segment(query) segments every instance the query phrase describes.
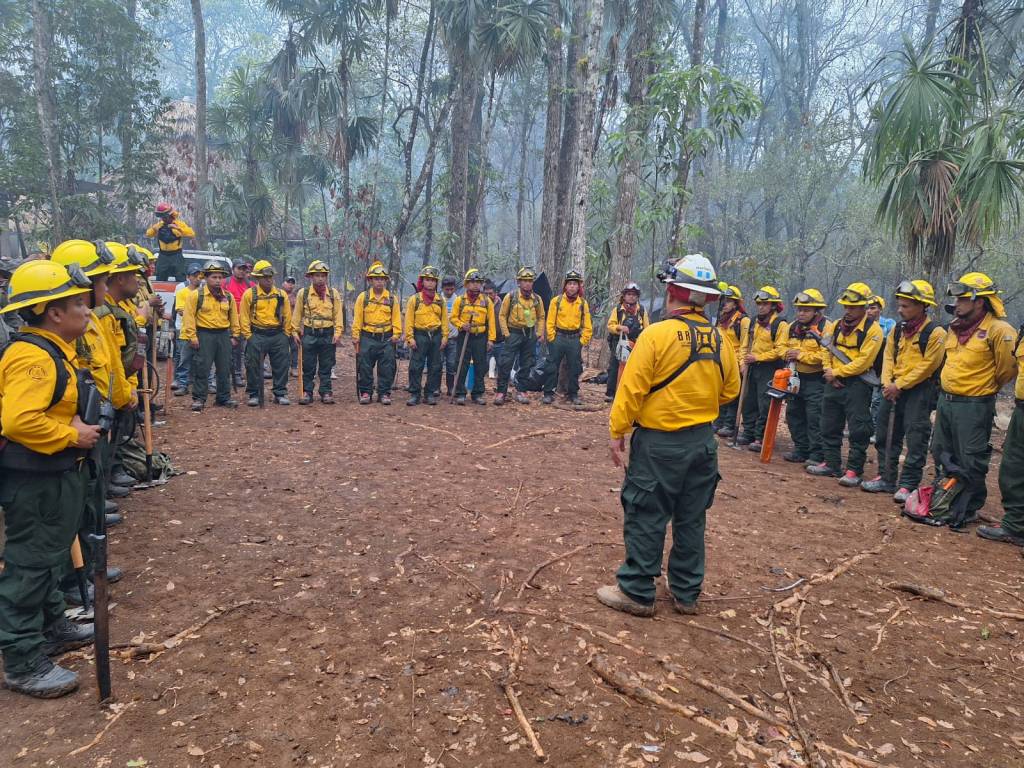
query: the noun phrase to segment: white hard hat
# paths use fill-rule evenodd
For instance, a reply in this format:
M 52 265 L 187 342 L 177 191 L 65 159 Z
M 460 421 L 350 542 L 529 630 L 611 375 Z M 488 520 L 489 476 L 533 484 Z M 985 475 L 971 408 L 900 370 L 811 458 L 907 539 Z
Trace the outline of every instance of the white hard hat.
M 657 276 L 662 282 L 690 289 L 711 296 L 717 296 L 721 295 L 717 280 L 716 273 L 710 261 L 703 254 L 689 254 L 673 262 L 666 263 Z

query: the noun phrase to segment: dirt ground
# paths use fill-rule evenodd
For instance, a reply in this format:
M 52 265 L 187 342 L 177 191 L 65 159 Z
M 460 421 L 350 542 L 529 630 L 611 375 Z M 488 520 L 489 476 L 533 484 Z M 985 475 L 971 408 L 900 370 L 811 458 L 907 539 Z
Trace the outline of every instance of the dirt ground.
M 46 703 L 0 692 L 0 766 L 293 766 L 528 766 L 537 759 L 512 706 L 515 698 L 550 765 L 576 767 L 665 765 L 1024 766 L 1024 576 L 1019 549 L 900 520 L 891 501 L 808 476 L 779 458 L 789 443 L 783 435 L 774 463 L 764 468 L 751 453 L 720 448 L 722 483 L 708 519 L 708 576 L 699 617 L 679 617 L 664 596 L 653 621 L 628 617 L 599 606 L 593 591 L 611 581 L 621 556 L 620 472 L 608 461 L 603 386 L 584 385 L 589 410 L 516 406 L 407 408 L 402 397 L 390 409 L 355 405 L 351 358 L 340 359 L 339 405 L 187 412 L 187 398 L 175 399 L 156 440 L 187 474 L 125 501 L 126 523 L 112 531 L 112 561 L 127 571 L 114 590 L 113 643 L 174 641 L 160 654 L 112 663 L 117 704 L 111 711 L 97 707 L 90 653 L 65 659 L 84 679 L 76 695 Z M 961 607 L 915 597 L 890 587 L 896 581 L 938 588 Z M 994 471 L 986 515 L 999 515 Z

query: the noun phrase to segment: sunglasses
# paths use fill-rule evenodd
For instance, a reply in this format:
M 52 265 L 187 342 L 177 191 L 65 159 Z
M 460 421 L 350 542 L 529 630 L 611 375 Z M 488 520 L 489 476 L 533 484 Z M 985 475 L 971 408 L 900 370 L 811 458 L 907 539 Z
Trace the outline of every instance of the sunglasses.
M 855 290 L 847 289 L 842 294 L 840 298 L 840 302 L 866 302 L 869 298 L 869 297 Z

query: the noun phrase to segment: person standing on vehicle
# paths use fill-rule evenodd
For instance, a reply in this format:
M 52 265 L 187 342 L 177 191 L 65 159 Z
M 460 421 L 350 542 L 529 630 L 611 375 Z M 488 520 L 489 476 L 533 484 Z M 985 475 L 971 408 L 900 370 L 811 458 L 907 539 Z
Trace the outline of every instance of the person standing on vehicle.
M 391 393 L 397 368 L 396 347 L 401 338 L 401 312 L 398 299 L 388 289 L 389 273 L 381 262 L 375 261 L 368 269 L 366 276 L 371 285 L 357 297 L 353 311 L 352 334 L 353 344 L 357 357 L 357 385 L 360 405 L 371 403 L 374 387 L 374 372 L 376 368 L 378 402 L 386 406 L 391 404 Z
M 825 386 L 822 402 L 821 431 L 824 457 L 821 463 L 808 466 L 805 471 L 815 476 L 838 477 L 840 486 L 859 487 L 873 428 L 870 410 L 872 386 L 860 377 L 872 370 L 884 340 L 881 327 L 867 316 L 867 304 L 873 293 L 865 283 L 857 282 L 848 285 L 837 301 L 845 310 L 843 317 L 836 321 L 832 330 L 834 347 L 850 359 L 845 363 L 828 349 L 823 351 L 823 371 Z M 846 469 L 842 470 L 842 448 L 844 429 L 849 429 L 849 442 Z
M 86 474 L 79 464 L 100 439 L 100 427 L 83 422 L 84 404 L 79 402 L 76 342 L 85 332 L 92 317 L 87 298 L 91 282 L 74 263 L 68 268 L 51 261 L 32 261 L 18 267 L 11 276 L 10 301 L 2 312 L 18 312 L 27 324 L 0 357 L 0 429 L 7 443 L 0 455 L 0 499 L 5 515 L 4 569 L 0 572 L 0 651 L 3 655 L 4 688 L 38 698 L 57 698 L 78 688 L 78 674 L 54 664 L 49 657 L 93 642 L 93 624 L 73 624 L 63 615 L 66 607 L 60 585 L 66 559 L 79 528 L 86 501 Z
M 156 276 L 157 280 L 164 281 L 172 279 L 182 283 L 186 276 L 183 252 L 183 240 L 195 236 L 195 232 L 167 202 L 160 202 L 153 211 L 157 219 L 146 231 L 146 236 L 157 239 L 159 246 L 159 255 Z
M 306 269 L 306 277 L 311 282 L 309 286 L 299 290 L 293 313 L 292 324 L 294 338 L 302 347 L 303 361 L 301 374 L 302 392 L 299 405 L 312 404 L 314 379 L 319 374 L 319 392 L 322 404 L 334 404 L 331 373 L 336 362 L 336 348 L 343 337 L 344 329 L 343 300 L 338 290 L 328 286 L 330 268 L 322 260 L 313 260 Z
M 579 396 L 579 377 L 583 370 L 582 351 L 590 342 L 593 331 L 592 318 L 589 304 L 582 295 L 583 283 L 582 273 L 571 269 L 565 276 L 562 292 L 552 298 L 547 314 L 547 337 L 549 341 L 549 351 L 545 366 L 545 378 L 543 404 L 553 404 L 562 359 L 567 363 L 566 396 L 573 405 L 580 405 L 582 401 Z
M 437 405 L 440 387 L 442 360 L 447 343 L 448 315 L 445 301 L 437 292 L 439 273 L 435 267 L 427 265 L 421 269 L 418 280 L 417 292 L 407 300 L 405 315 L 405 334 L 406 342 L 411 351 L 408 389 L 410 396 L 407 402 L 408 407 L 418 405 L 424 396 L 428 405 Z M 422 385 L 424 368 L 426 368 L 426 385 Z
M 609 315 L 607 325 L 608 335 L 607 340 L 610 352 L 609 365 L 607 375 L 605 402 L 613 402 L 616 389 L 620 363 L 618 355 L 618 348 L 621 337 L 625 333 L 630 347 L 634 345 L 641 331 L 649 325 L 647 310 L 640 304 L 641 290 L 636 282 L 628 282 L 621 292 L 618 304 Z
M 274 402 L 279 405 L 290 405 L 287 393 L 290 358 L 289 342 L 293 332 L 291 322 L 292 312 L 285 293 L 274 285 L 274 269 L 268 260 L 260 260 L 254 266 L 252 273 L 257 282 L 243 296 L 240 307 L 239 320 L 241 335 L 246 344 L 246 376 L 247 406 L 259 406 L 261 402 L 260 393 L 264 386 L 263 374 L 264 358 L 269 357 L 272 375 L 272 390 Z
M 897 287 L 895 294 L 901 321 L 888 333 L 880 378 L 883 399 L 875 421 L 875 442 L 879 464 L 879 475 L 860 484 L 864 492 L 893 494 L 894 502 L 902 504 L 921 483 L 931 431 L 931 413 L 935 406 L 936 388 L 935 374 L 943 362 L 946 331 L 928 317 L 928 308 L 936 306 L 933 287 L 925 280 L 904 280 Z M 905 437 L 907 446 L 907 456 L 901 472 L 899 462 Z M 889 418 L 893 420 L 892 446 L 887 445 Z
M 237 306 L 232 296 L 223 289 L 228 270 L 216 262 L 209 262 L 203 269 L 206 284 L 197 290 L 186 294 L 182 323 L 182 338 L 189 342 L 194 352 L 192 392 L 192 410 L 198 412 L 204 410 L 209 388 L 209 376 L 212 366 L 216 365 L 216 405 L 234 408 L 239 404 L 231 396 L 232 384 L 230 370 L 231 350 L 238 345 L 240 330 Z
M 502 406 L 505 402 L 513 367 L 517 367 L 515 402 L 526 405 L 530 402 L 526 394 L 529 378 L 535 363 L 537 342 L 545 340 L 546 324 L 543 301 L 533 290 L 536 275 L 531 267 L 522 267 L 517 274 L 517 290 L 507 294 L 502 300 L 497 319 L 499 327 L 505 338 L 502 355 L 499 359 L 494 405 Z
M 676 612 L 695 615 L 705 573 L 705 525 L 719 479 L 717 445 L 712 426 L 721 405 L 736 397 L 741 383 L 733 346 L 725 341 L 706 313 L 706 305 L 720 298 L 714 269 L 706 257 L 695 253 L 666 266 L 658 276 L 667 286 L 663 320 L 648 327 L 639 337 L 626 364 L 609 419 L 611 457 L 615 466 L 627 467 L 621 493 L 625 558 L 617 573 L 617 584 L 598 588 L 597 599 L 609 608 L 646 618 L 655 614 L 656 581 L 661 574 L 666 529 L 671 522 L 673 539 L 666 578 Z M 625 456 L 625 436 L 631 432 L 629 455 Z
M 784 460 L 792 463 L 819 464 L 824 460 L 821 433 L 821 415 L 825 384 L 823 371 L 824 363 L 823 349 L 815 338 L 830 334 L 832 325 L 823 312 L 827 304 L 819 289 L 809 288 L 794 296 L 796 319 L 780 337 L 785 350 L 783 360 L 788 364 L 794 364 L 799 378 L 799 390 L 786 400 L 786 419 L 795 450 L 784 455 Z
M 751 324 L 751 320 L 744 306 L 742 292 L 738 286 L 721 282 L 718 288 L 722 291 L 716 325 L 723 338 L 732 345 L 738 364 L 748 346 Z M 739 407 L 739 397 L 724 405 L 720 411 L 717 422 L 717 434 L 722 437 L 734 438 Z

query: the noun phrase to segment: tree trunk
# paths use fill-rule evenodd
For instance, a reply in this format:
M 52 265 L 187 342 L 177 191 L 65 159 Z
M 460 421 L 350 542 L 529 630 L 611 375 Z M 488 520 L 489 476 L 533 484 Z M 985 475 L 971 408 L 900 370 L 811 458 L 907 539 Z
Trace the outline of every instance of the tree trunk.
M 687 205 L 687 188 L 692 162 L 692 154 L 685 148 L 680 150 L 676 163 L 675 196 L 671 238 L 669 252 L 677 256 L 683 244 L 685 229 L 685 217 Z M 707 11 L 707 0 L 695 0 L 693 15 L 693 28 L 690 69 L 698 69 L 703 66 L 704 59 L 705 26 Z M 700 103 L 696 95 L 692 95 L 687 101 L 684 113 L 684 124 L 687 129 L 694 123 L 699 113 Z
M 553 271 L 557 277 L 564 273 L 568 252 L 568 242 L 571 231 L 573 210 L 573 184 L 575 180 L 578 156 L 577 149 L 579 126 L 578 115 L 580 100 L 578 87 L 579 79 L 576 70 L 579 47 L 585 43 L 587 0 L 575 0 L 571 35 L 566 50 L 565 100 L 559 161 L 558 166 L 557 199 L 555 210 L 555 230 L 553 242 Z
M 195 133 L 196 186 L 194 208 L 194 227 L 196 234 L 196 240 L 200 248 L 207 248 L 206 223 L 206 199 L 205 192 L 208 185 L 208 168 L 206 118 L 207 105 L 206 48 L 205 27 L 201 0 L 191 0 L 191 7 L 195 31 L 195 75 L 196 85 L 195 102 L 196 110 Z
M 50 14 L 43 0 L 33 0 L 32 8 L 33 18 L 33 72 L 37 115 L 40 123 L 40 137 L 42 141 L 46 162 L 51 212 L 51 229 L 54 242 L 63 241 L 62 186 L 62 169 L 56 113 L 56 103 L 51 76 L 50 53 L 53 44 Z
M 617 183 L 617 197 L 609 271 L 608 305 L 631 277 L 631 266 L 636 242 L 635 217 L 644 151 L 647 142 L 650 123 L 646 108 L 648 80 L 654 70 L 652 51 L 654 40 L 654 20 L 656 0 L 638 0 L 634 28 L 627 47 L 625 64 L 629 82 L 625 99 L 628 110 L 623 127 L 624 145 Z
M 469 63 L 464 55 L 452 60 L 450 72 L 456 79 L 455 103 L 451 127 L 451 156 L 449 172 L 450 181 L 447 222 L 447 245 L 451 252 L 447 259 L 455 268 L 464 264 L 468 193 L 470 137 L 471 133 L 475 95 L 471 82 L 472 77 Z
M 565 79 L 563 49 L 563 33 L 559 22 L 561 17 L 561 0 L 553 0 L 551 10 L 553 23 L 548 35 L 546 51 L 547 91 L 547 109 L 545 131 L 542 206 L 539 251 L 539 268 L 551 276 L 555 262 L 555 250 L 557 194 L 560 155 L 559 148 L 562 131 L 563 101 L 565 97 Z
M 524 263 L 523 232 L 523 224 L 526 190 L 527 161 L 530 135 L 532 131 L 536 114 L 531 104 L 532 71 L 522 90 L 522 107 L 519 140 L 519 150 L 516 201 L 516 246 L 515 250 L 517 265 L 521 267 Z
M 929 44 L 935 36 L 938 19 L 942 4 L 941 0 L 929 0 L 929 3 L 926 17 L 924 41 Z

